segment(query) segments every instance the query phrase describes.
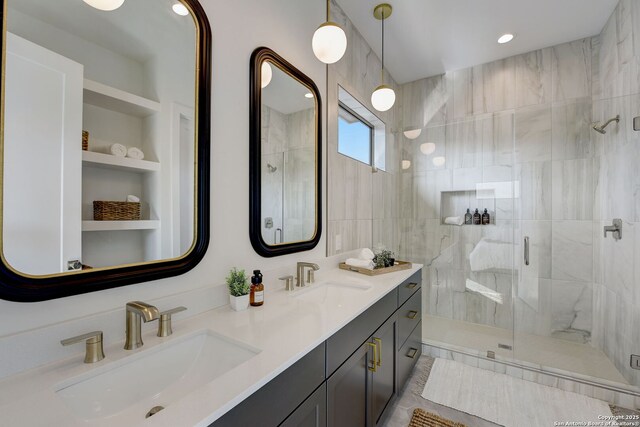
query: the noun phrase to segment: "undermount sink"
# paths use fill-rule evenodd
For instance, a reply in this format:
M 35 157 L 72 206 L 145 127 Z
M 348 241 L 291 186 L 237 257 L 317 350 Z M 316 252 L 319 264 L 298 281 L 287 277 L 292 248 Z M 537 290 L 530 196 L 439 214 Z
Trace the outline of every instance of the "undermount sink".
M 359 295 L 371 289 L 371 285 L 363 283 L 355 283 L 327 281 L 315 284 L 307 285 L 308 287 L 298 291 L 293 295 L 295 298 L 306 301 L 324 303 L 331 301 L 339 302 Z
M 140 412 L 140 420 L 144 419 L 146 412 L 155 406 L 165 407 L 200 386 L 213 380 L 259 353 L 259 350 L 206 330 L 191 335 L 179 338 L 127 357 L 123 359 L 57 385 L 55 392 L 77 416 L 87 420 L 110 417 L 122 412 L 133 406 Z

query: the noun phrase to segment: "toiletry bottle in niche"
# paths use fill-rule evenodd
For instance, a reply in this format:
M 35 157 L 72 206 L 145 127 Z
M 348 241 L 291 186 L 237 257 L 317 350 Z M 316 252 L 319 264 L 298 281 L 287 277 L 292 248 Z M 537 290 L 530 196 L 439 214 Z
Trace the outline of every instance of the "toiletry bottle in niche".
M 259 306 L 263 305 L 264 301 L 264 286 L 262 282 L 263 277 L 259 269 L 253 271 L 254 274 L 251 279 L 250 306 Z
M 471 225 L 472 223 L 472 215 L 469 208 L 467 211 L 465 215 L 465 222 L 463 222 L 467 225 Z
M 478 209 L 476 209 L 474 214 L 473 217 L 473 224 L 476 225 L 480 225 L 481 223 L 481 216 Z
M 487 209 L 484 209 L 484 213 L 482 215 L 482 224 L 485 225 L 489 225 L 490 223 L 490 214 L 489 214 Z

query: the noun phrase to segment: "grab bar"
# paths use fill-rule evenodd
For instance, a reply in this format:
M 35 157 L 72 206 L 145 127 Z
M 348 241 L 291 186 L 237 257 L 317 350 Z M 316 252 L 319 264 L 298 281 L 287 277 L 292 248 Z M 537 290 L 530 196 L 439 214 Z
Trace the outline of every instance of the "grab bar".
M 524 238 L 524 261 L 526 266 L 529 266 L 530 264 L 530 259 L 529 242 L 529 238 L 530 237 L 526 236 Z

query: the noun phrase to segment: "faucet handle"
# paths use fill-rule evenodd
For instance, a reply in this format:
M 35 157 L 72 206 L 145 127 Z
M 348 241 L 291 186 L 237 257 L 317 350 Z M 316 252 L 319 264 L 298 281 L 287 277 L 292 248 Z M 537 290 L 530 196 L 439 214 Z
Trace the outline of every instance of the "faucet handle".
M 103 349 L 103 331 L 94 331 L 85 334 L 62 340 L 61 343 L 64 346 L 75 344 L 84 341 L 86 342 L 86 349 L 84 363 L 94 363 L 103 360 L 105 357 Z
M 160 337 L 166 337 L 172 335 L 172 315 L 187 310 L 187 307 L 182 306 L 167 310 L 159 313 L 160 315 L 157 336 Z
M 281 280 L 285 281 L 285 288 L 287 291 L 291 291 L 294 290 L 293 279 L 295 278 L 291 275 L 287 275 L 289 276 L 284 276 L 279 278 L 279 280 Z

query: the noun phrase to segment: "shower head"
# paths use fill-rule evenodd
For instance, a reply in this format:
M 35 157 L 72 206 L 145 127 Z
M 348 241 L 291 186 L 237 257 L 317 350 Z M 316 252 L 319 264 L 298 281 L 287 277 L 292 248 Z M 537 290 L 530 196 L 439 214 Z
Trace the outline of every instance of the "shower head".
M 272 164 L 267 163 L 268 172 L 271 173 L 272 173 L 276 172 L 278 168 L 274 166 L 270 165 Z
M 619 123 L 620 119 L 620 115 L 617 115 L 617 116 L 608 120 L 608 121 L 601 125 L 597 123 L 592 126 L 593 129 L 597 132 L 601 134 L 606 134 L 606 130 L 605 129 L 610 123 L 614 122 Z

